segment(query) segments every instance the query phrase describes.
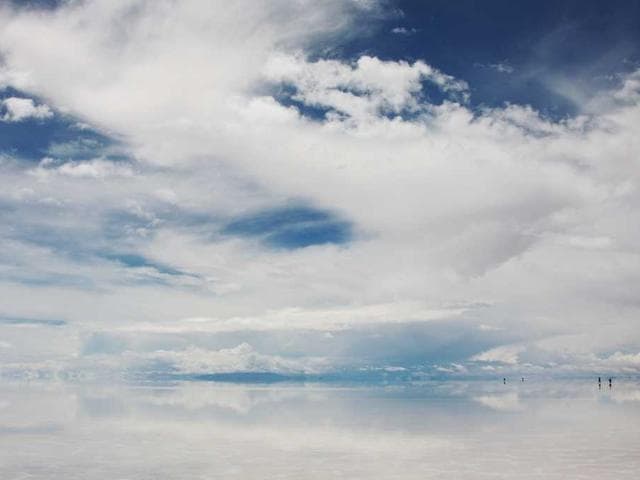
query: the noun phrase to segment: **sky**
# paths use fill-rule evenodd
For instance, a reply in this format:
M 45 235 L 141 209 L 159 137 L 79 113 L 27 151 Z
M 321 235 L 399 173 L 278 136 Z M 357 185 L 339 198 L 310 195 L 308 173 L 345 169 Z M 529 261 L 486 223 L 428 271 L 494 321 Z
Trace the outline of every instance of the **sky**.
M 500 376 L 508 374 L 636 374 L 640 369 L 640 24 L 640 1 L 519 1 L 286 0 L 230 2 L 195 0 L 3 1 L 0 12 L 0 371 L 7 375 L 301 375 Z

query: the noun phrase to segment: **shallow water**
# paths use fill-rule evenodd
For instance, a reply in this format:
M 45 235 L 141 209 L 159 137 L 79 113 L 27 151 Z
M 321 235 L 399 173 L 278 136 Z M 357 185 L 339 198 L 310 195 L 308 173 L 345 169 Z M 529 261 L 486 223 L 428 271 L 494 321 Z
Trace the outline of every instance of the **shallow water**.
M 505 385 L 491 381 L 427 383 L 419 385 L 370 386 L 345 386 L 310 384 L 243 385 L 200 382 L 143 386 L 10 382 L 0 383 L 0 479 L 207 479 L 222 478 L 261 479 L 396 478 L 496 479 L 563 478 L 636 479 L 640 470 L 640 382 L 616 382 L 612 389 L 584 381 L 565 382 L 533 380 Z

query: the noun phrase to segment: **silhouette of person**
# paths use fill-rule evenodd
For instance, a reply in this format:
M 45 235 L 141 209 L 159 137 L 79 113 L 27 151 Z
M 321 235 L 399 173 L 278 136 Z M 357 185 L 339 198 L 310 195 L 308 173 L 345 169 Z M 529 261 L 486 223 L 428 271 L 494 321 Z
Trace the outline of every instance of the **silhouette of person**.
M 524 382 L 525 381 L 523 376 L 521 379 L 521 382 Z
M 503 384 L 506 384 L 506 378 L 503 378 Z
M 607 379 L 609 380 L 609 388 L 613 387 L 612 386 L 612 378 Z

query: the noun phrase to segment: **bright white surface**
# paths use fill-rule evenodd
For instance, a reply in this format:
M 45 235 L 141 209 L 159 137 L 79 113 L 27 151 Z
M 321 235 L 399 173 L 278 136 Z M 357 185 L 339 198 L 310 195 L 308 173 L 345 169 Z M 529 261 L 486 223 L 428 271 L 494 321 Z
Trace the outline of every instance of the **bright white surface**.
M 599 391 L 595 383 L 530 380 L 525 383 L 475 382 L 432 383 L 420 386 L 348 387 L 313 385 L 242 385 L 193 383 L 171 386 L 104 386 L 51 383 L 4 383 L 0 391 L 0 479 L 132 479 L 286 478 L 305 479 L 352 478 L 403 479 L 448 478 L 494 479 L 564 478 L 633 479 L 640 469 L 640 385 L 634 382 L 615 382 L 611 391 L 606 385 Z

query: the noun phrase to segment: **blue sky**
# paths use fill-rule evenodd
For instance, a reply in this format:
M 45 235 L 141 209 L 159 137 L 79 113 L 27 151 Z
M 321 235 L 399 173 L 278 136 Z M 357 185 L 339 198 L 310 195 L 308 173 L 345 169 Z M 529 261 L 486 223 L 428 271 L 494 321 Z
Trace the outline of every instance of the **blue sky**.
M 584 1 L 539 2 L 535 1 L 514 2 L 502 1 L 483 2 L 471 1 L 452 2 L 437 1 L 433 2 L 401 2 L 399 6 L 405 14 L 396 21 L 408 33 L 398 33 L 405 41 L 382 43 L 374 49 L 381 57 L 428 58 L 433 65 L 457 77 L 466 79 L 472 86 L 472 98 L 475 105 L 499 106 L 506 102 L 531 105 L 543 113 L 557 117 L 578 113 L 582 107 L 553 87 L 555 78 L 573 82 L 576 90 L 584 90 L 586 94 L 614 85 L 616 75 L 634 71 L 640 59 L 637 45 L 640 34 L 636 20 L 640 12 L 640 3 L 628 1 L 623 7 L 620 2 Z
M 640 2 L 450 2 L 358 1 L 237 3 L 190 1 L 93 0 L 84 2 L 8 2 L 0 8 L 0 231 L 3 247 L 0 257 L 0 355 L 6 371 L 93 372 L 163 371 L 183 375 L 254 373 L 325 375 L 331 372 L 420 372 L 432 375 L 498 375 L 508 372 L 573 374 L 600 371 L 635 373 L 640 366 L 637 290 L 639 266 L 637 130 L 640 118 Z

